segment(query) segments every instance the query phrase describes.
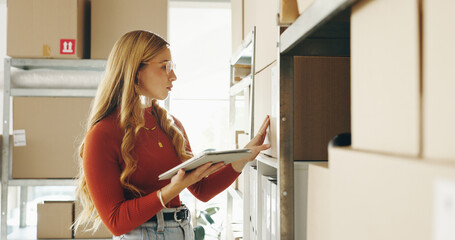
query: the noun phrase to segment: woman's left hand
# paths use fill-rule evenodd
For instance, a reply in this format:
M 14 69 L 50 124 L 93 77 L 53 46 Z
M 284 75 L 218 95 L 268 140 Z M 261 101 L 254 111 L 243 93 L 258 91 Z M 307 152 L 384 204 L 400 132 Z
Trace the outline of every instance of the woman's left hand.
M 267 128 L 269 127 L 270 123 L 270 118 L 271 117 L 267 116 L 258 132 L 255 136 L 244 148 L 246 148 L 250 149 L 252 153 L 245 157 L 232 162 L 232 166 L 235 171 L 240 172 L 242 171 L 245 165 L 249 162 L 254 160 L 260 152 L 267 149 L 271 147 L 270 144 L 263 144 L 264 140 L 265 140 Z

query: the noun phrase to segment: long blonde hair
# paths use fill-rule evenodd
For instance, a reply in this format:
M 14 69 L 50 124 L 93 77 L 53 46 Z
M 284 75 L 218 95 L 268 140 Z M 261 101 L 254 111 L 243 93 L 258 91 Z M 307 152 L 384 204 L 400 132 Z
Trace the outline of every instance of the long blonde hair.
M 141 97 L 138 93 L 137 72 L 143 66 L 142 62 L 148 62 L 161 51 L 169 46 L 165 40 L 152 32 L 144 31 L 132 31 L 122 36 L 115 44 L 108 58 L 104 76 L 98 88 L 91 110 L 87 125 L 87 132 L 100 121 L 119 108 L 120 126 L 124 131 L 121 147 L 121 153 L 125 166 L 120 177 L 121 186 L 138 197 L 142 196 L 143 192 L 129 182 L 131 174 L 137 169 L 137 161 L 131 156 L 134 148 L 136 135 L 145 123 L 143 113 L 144 107 L 151 106 L 157 113 L 160 125 L 171 139 L 178 155 L 183 162 L 193 156 L 186 149 L 186 141 L 182 134 L 164 108 L 160 107 L 156 100 L 145 97 L 145 101 L 141 102 Z M 101 220 L 96 210 L 89 193 L 82 165 L 82 160 L 84 156 L 84 141 L 79 148 L 80 162 L 80 168 L 77 180 L 76 199 L 82 206 L 82 212 L 75 218 L 74 229 L 82 226 L 86 229 L 94 231 L 100 226 Z M 88 228 L 91 223 L 92 227 Z

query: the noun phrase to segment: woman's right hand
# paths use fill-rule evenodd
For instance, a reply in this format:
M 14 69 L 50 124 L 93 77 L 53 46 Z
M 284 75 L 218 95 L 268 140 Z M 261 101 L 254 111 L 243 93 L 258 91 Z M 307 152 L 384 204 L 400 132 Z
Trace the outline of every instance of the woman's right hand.
M 222 162 L 215 164 L 209 163 L 205 164 L 190 172 L 186 173 L 184 169 L 180 169 L 175 176 L 172 177 L 170 183 L 161 189 L 162 197 L 164 202 L 166 203 L 177 196 L 181 191 L 208 176 L 218 171 L 226 165 Z

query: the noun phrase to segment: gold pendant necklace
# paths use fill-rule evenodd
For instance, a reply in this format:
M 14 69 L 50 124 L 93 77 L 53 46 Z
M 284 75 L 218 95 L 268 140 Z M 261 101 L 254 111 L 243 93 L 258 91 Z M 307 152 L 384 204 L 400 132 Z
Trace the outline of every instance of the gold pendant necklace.
M 158 146 L 161 148 L 163 148 L 163 144 L 162 143 L 158 138 L 159 137 L 155 136 L 152 132 L 150 135 L 158 142 Z M 144 126 L 144 130 L 145 129 L 148 131 L 152 131 L 156 129 L 158 125 L 158 121 L 155 126 L 151 128 L 148 128 Z M 152 110 L 150 113 L 152 115 L 156 117 L 159 116 L 155 113 L 156 112 Z
M 151 136 L 158 142 L 158 146 L 161 148 L 163 148 L 163 145 L 159 139 L 152 133 Z M 158 127 L 156 126 L 152 127 L 154 128 L 148 128 L 144 126 L 144 130 L 145 129 L 149 131 L 152 131 L 156 129 Z

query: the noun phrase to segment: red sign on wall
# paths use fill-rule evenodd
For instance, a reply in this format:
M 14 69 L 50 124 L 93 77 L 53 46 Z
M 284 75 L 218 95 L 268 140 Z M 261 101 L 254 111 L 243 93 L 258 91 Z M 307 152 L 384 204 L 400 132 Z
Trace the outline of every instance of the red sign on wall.
M 75 49 L 76 45 L 75 44 L 76 40 L 74 39 L 61 39 L 60 42 L 60 54 L 75 54 Z

